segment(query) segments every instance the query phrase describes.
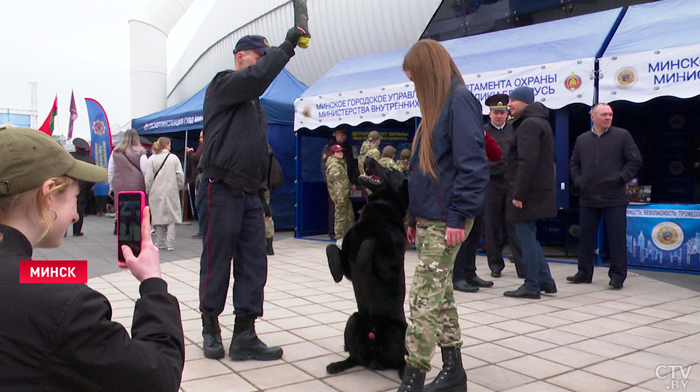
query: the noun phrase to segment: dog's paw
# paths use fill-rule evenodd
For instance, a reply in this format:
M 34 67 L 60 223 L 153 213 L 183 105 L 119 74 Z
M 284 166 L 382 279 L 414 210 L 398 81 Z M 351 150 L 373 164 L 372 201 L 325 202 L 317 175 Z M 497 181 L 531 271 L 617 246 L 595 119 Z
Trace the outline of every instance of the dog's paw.
M 333 278 L 336 283 L 340 282 L 343 278 L 343 271 L 340 250 L 335 244 L 327 245 L 326 251 L 329 267 Z
M 356 366 L 358 365 L 357 361 L 352 358 L 353 357 L 349 357 L 343 361 L 335 362 L 330 364 L 326 366 L 327 373 L 332 374 L 336 374 Z

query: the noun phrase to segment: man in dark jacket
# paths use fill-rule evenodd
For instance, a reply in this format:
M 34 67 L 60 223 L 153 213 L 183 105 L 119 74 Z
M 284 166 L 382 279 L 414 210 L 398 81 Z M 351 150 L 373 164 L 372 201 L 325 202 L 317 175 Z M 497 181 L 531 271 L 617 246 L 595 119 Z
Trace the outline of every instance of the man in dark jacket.
M 492 277 L 500 277 L 505 265 L 502 254 L 504 246 L 504 232 L 507 232 L 514 263 L 518 277 L 524 278 L 526 270 L 523 260 L 522 253 L 513 222 L 506 220 L 506 206 L 512 202 L 507 198 L 508 190 L 508 183 L 504 177 L 506 170 L 506 162 L 514 132 L 512 123 L 507 120 L 508 116 L 507 105 L 509 96 L 505 94 L 497 94 L 487 99 L 485 103 L 490 109 L 490 120 L 484 127 L 485 132 L 493 137 L 503 153 L 501 160 L 489 163 L 490 173 L 490 179 L 486 189 L 484 205 L 485 239 L 488 261 Z
M 292 57 L 302 30 L 293 28 L 288 31 L 285 41 L 278 47 L 271 47 L 263 36 L 249 35 L 241 38 L 234 49 L 235 67 L 217 74 L 208 86 L 203 107 L 204 124 L 203 135 L 205 145 L 199 164 L 202 174 L 202 182 L 198 190 L 201 196 L 199 201 L 200 225 L 203 235 L 199 291 L 203 325 L 203 349 L 205 357 L 213 359 L 223 358 L 225 354 L 218 319 L 225 306 L 233 259 L 233 300 L 235 321 L 229 356 L 234 360 L 277 360 L 284 354 L 280 347 L 268 347 L 257 338 L 253 322 L 263 314 L 263 292 L 267 277 L 264 216 L 271 216 L 270 208 L 264 201 L 265 184 L 269 158 L 266 121 L 259 98 Z
M 330 156 L 330 148 L 334 145 L 340 145 L 343 149 L 343 158 L 347 165 L 350 182 L 354 189 L 358 184 L 358 176 L 359 176 L 357 159 L 354 158 L 354 154 L 353 147 L 347 143 L 347 130 L 343 127 L 338 127 L 335 130 L 327 145 L 323 148 L 322 155 L 321 170 L 325 181 L 326 165 L 327 158 Z M 329 235 L 330 239 L 335 240 L 334 224 L 335 220 L 335 206 L 329 195 L 328 199 L 329 211 L 328 221 L 329 229 Z
M 612 126 L 613 112 L 610 106 L 601 102 L 593 106 L 591 111 L 592 129 L 579 136 L 576 141 L 570 162 L 571 178 L 574 187 L 580 189 L 580 213 L 581 237 L 578 261 L 578 273 L 566 279 L 573 283 L 591 283 L 596 256 L 596 239 L 599 225 L 602 215 L 606 230 L 610 254 L 609 285 L 616 289 L 621 289 L 627 274 L 626 223 L 626 210 L 628 202 L 625 186 L 636 174 L 642 165 L 641 155 L 631 135 L 627 130 Z
M 534 89 L 522 85 L 511 92 L 508 105 L 515 119 L 513 123 L 514 134 L 508 155 L 505 177 L 512 185 L 512 192 L 506 213 L 507 219 L 513 221 L 520 244 L 527 271 L 524 285 L 514 291 L 507 291 L 503 295 L 511 297 L 540 299 L 540 290 L 548 293 L 556 293 L 556 287 L 542 249 L 536 237 L 536 220 L 555 217 L 557 213 L 554 168 L 554 155 L 555 151 L 552 130 L 549 123 L 549 110 L 539 102 L 534 103 Z
M 83 236 L 82 229 L 85 213 L 85 209 L 87 205 L 92 188 L 94 184 L 86 181 L 79 181 L 80 192 L 77 198 L 77 207 L 79 216 L 79 220 L 73 224 L 73 236 Z M 95 162 L 90 153 L 90 144 L 82 138 L 76 138 L 72 141 L 76 151 L 70 153 L 75 159 L 95 165 Z

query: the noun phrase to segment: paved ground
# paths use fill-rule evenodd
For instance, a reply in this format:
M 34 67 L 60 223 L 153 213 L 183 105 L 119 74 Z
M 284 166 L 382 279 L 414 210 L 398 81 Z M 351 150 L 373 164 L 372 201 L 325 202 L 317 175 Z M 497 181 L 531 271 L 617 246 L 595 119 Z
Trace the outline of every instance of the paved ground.
M 551 262 L 550 266 L 560 293 L 537 300 L 522 300 L 503 297 L 503 292 L 518 287 L 521 283 L 511 265 L 493 287 L 473 294 L 456 293 L 464 344 L 462 355 L 469 379 L 469 392 L 499 391 L 520 392 L 576 391 L 587 392 L 626 391 L 634 392 L 678 390 L 700 391 L 700 298 L 696 276 L 630 270 L 624 289 L 618 291 L 608 288 L 607 269 L 599 267 L 591 285 L 569 285 L 564 278 L 575 270 L 574 265 Z M 197 296 L 200 242 L 189 237 L 196 232 L 196 226 L 179 226 L 175 252 L 162 251 L 163 273 L 171 291 L 180 301 L 187 346 L 182 391 L 279 391 L 395 391 L 400 383 L 395 371 L 373 371 L 357 368 L 332 376 L 325 373 L 325 365 L 344 358 L 342 335 L 346 320 L 356 307 L 350 282 L 333 283 L 325 259 L 325 242 L 293 239 L 290 233 L 280 233 L 275 240 L 276 255 L 269 258 L 269 275 L 266 291 L 265 316 L 256 323 L 260 338 L 270 345 L 281 345 L 286 353 L 281 360 L 269 362 L 234 362 L 227 359 L 216 361 L 204 359 L 201 352 L 201 326 Z M 116 268 L 115 238 L 111 219 L 91 216 L 87 218 L 84 237 L 67 237 L 60 249 L 35 251 L 35 259 L 88 259 L 90 275 L 89 285 L 107 296 L 114 307 L 113 319 L 130 328 L 134 302 L 138 295 L 138 283 L 129 273 Z M 231 299 L 230 294 L 222 320 L 226 348 L 232 333 Z M 415 250 L 406 254 L 406 274 L 408 287 L 417 261 Z M 437 352 L 429 380 L 437 374 L 441 361 Z M 486 270 L 485 257 L 478 257 L 477 266 Z M 678 366 L 672 376 L 670 366 Z

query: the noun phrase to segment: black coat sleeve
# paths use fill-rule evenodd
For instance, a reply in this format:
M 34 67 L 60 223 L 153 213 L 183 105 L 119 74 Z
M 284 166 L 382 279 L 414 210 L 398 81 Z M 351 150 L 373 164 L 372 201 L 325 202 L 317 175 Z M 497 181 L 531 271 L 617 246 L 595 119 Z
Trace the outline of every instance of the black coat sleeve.
M 513 199 L 523 202 L 529 192 L 534 180 L 537 169 L 540 152 L 540 135 L 542 128 L 535 119 L 526 118 L 520 125 L 515 135 L 517 139 L 518 161 L 518 169 L 513 188 Z
M 620 184 L 625 184 L 631 180 L 642 166 L 643 162 L 642 161 L 641 154 L 633 138 L 629 132 L 625 131 L 623 147 L 623 160 L 624 164 L 620 171 Z
M 580 137 L 576 140 L 570 161 L 570 170 L 572 187 L 580 190 L 581 168 L 581 159 L 580 154 L 579 143 Z
M 178 391 L 180 385 L 184 363 L 184 340 L 178 300 L 167 292 L 167 283 L 158 277 L 142 281 L 140 288 L 141 297 L 135 304 L 131 339 L 123 326 L 110 320 L 112 311 L 108 300 L 101 294 L 89 288 L 80 291 L 68 305 L 60 321 L 54 342 L 57 353 L 70 368 L 78 372 L 75 376 L 95 384 L 105 391 Z

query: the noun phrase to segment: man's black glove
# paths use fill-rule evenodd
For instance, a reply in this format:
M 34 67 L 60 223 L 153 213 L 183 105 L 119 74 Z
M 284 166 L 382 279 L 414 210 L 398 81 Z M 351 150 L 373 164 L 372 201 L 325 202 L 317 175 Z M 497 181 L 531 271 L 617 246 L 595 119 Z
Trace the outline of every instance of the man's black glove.
M 263 202 L 264 216 L 270 218 L 268 217 L 272 217 L 272 211 L 271 207 L 267 202 Z
M 296 27 L 292 27 L 294 28 L 289 29 L 286 36 L 285 41 L 288 41 L 292 46 L 294 48 L 296 47 L 299 39 L 303 36 L 303 32 L 298 28 Z

